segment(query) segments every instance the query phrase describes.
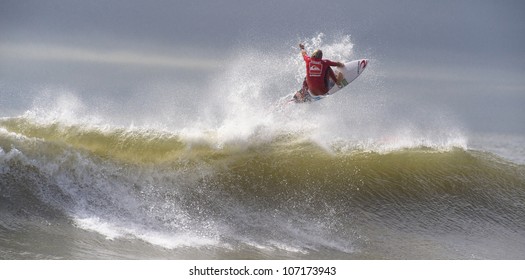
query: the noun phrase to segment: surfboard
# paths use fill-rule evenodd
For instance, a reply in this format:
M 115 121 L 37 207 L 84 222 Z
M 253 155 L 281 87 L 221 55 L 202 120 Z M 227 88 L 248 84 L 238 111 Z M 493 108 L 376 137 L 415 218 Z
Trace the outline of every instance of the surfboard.
M 332 67 L 336 76 L 341 82 L 341 86 L 337 86 L 330 78 L 329 90 L 327 94 L 323 95 L 316 96 L 309 94 L 307 96 L 304 100 L 300 100 L 292 97 L 296 94 L 287 95 L 291 98 L 289 102 L 297 103 L 301 103 L 317 101 L 334 94 L 344 88 L 349 84 L 354 81 L 357 77 L 361 75 L 366 68 L 368 64 L 368 59 L 360 59 L 344 63 L 344 67 Z

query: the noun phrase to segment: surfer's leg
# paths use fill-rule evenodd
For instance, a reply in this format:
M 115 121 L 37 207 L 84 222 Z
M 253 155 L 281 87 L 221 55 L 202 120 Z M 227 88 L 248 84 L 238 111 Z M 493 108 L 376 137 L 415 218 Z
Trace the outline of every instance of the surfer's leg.
M 326 75 L 325 73 L 324 80 L 325 86 L 328 90 L 332 88 L 334 86 L 335 82 L 335 75 L 331 67 L 328 67 L 327 70 Z
M 299 91 L 298 90 L 294 96 L 294 99 L 299 101 L 302 102 L 304 101 L 305 95 L 308 89 L 308 85 L 306 81 L 306 78 L 304 78 L 302 87 Z
M 302 89 L 306 91 L 307 89 L 308 91 L 308 85 L 306 80 L 306 76 L 303 81 Z
M 339 71 L 337 77 L 331 67 L 328 67 L 327 73 L 325 77 L 325 84 L 329 90 L 330 89 L 336 84 L 341 88 L 341 82 L 344 77 L 343 76 Z

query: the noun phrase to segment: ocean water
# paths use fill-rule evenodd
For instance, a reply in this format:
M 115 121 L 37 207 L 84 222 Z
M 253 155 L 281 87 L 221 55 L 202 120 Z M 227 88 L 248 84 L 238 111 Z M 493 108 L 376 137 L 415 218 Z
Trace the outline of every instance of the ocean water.
M 471 132 L 450 113 L 435 107 L 430 115 L 427 108 L 408 110 L 388 94 L 388 87 L 381 83 L 380 61 L 372 57 L 367 71 L 344 91 L 317 103 L 279 106 L 279 98 L 290 93 L 301 83 L 303 66 L 299 56 L 275 58 L 286 62 L 278 68 L 256 67 L 246 62 L 262 56 L 258 51 L 246 51 L 193 94 L 199 98 L 187 98 L 188 87 L 182 84 L 179 91 L 168 86 L 143 88 L 144 93 L 118 108 L 101 101 L 89 102 L 89 92 L 53 87 L 43 89 L 34 98 L 31 106 L 19 113 L 4 115 L 0 120 L 0 259 L 524 259 L 525 253 L 525 136 Z M 307 48 L 323 47 L 325 54 L 336 60 L 360 58 L 348 36 L 329 43 L 319 36 L 307 41 Z M 274 65 L 269 57 L 267 65 Z

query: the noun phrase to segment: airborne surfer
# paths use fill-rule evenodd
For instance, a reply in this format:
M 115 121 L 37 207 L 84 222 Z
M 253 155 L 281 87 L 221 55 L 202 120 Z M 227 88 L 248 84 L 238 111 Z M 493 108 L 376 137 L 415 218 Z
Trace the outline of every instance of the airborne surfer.
M 306 76 L 303 82 L 303 87 L 294 96 L 294 100 L 297 102 L 305 102 L 311 99 L 310 95 L 315 96 L 324 95 L 330 90 L 329 81 L 330 77 L 337 85 L 341 87 L 341 81 L 335 75 L 331 67 L 332 66 L 344 67 L 344 64 L 340 62 L 336 62 L 322 58 L 322 51 L 318 49 L 313 52 L 311 58 L 307 53 L 302 42 L 299 46 L 301 53 L 306 64 Z

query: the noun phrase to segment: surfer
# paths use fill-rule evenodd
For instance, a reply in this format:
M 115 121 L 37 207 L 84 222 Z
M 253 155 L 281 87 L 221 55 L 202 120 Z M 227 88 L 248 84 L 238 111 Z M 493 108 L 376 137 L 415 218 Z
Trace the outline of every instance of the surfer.
M 340 62 L 335 62 L 326 59 L 322 59 L 322 51 L 318 49 L 313 52 L 311 57 L 307 54 L 303 44 L 299 44 L 303 58 L 306 64 L 306 76 L 303 82 L 303 87 L 294 95 L 294 99 L 300 102 L 308 101 L 309 97 L 307 96 L 310 94 L 314 96 L 325 95 L 329 90 L 329 77 L 339 86 L 341 86 L 341 82 L 335 75 L 331 67 L 332 66 L 344 67 L 344 64 Z

